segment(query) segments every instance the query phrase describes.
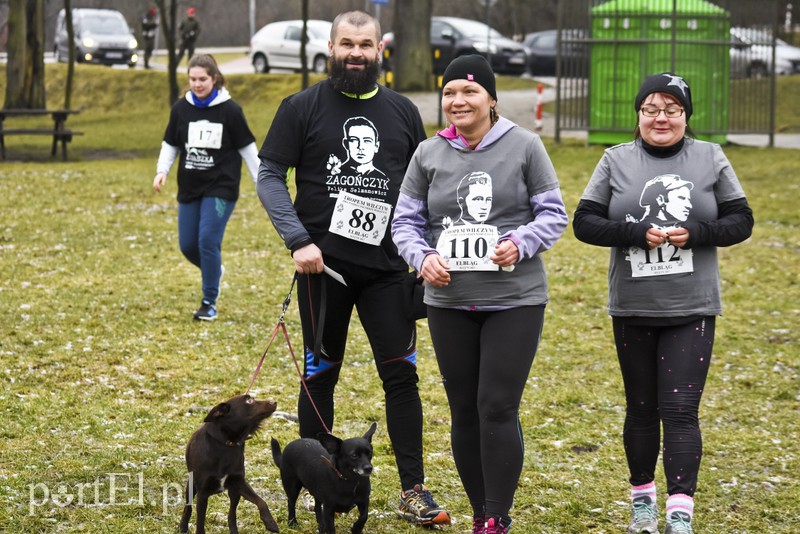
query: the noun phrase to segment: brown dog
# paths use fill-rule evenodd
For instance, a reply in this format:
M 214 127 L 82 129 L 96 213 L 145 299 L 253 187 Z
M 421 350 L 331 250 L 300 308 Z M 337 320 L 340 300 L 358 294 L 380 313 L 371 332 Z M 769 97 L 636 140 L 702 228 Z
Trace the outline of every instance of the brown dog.
M 230 499 L 228 522 L 230 534 L 238 534 L 236 512 L 241 496 L 258 507 L 261 519 L 267 530 L 278 533 L 278 527 L 265 501 L 258 496 L 245 480 L 244 457 L 245 441 L 257 432 L 265 419 L 272 415 L 278 405 L 273 400 L 257 401 L 248 395 L 238 395 L 214 407 L 208 414 L 200 428 L 190 438 L 185 454 L 189 477 L 186 487 L 186 497 L 184 510 L 179 529 L 186 534 L 192 511 L 193 495 L 197 494 L 197 534 L 205 534 L 205 521 L 208 499 L 210 495 L 227 491 Z

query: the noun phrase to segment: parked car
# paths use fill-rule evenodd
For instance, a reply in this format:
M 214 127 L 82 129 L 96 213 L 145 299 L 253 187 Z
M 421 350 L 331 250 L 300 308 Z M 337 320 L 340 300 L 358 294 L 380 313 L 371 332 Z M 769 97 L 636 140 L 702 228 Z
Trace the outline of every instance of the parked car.
M 528 62 L 528 72 L 534 76 L 555 76 L 557 71 L 557 56 L 558 30 L 553 29 L 530 33 L 526 35 L 522 43 L 526 50 Z M 585 30 L 573 29 L 562 29 L 561 37 L 562 41 L 561 54 L 561 75 L 565 77 L 588 77 L 589 49 L 584 43 L 576 42 L 585 38 Z
M 302 20 L 288 20 L 268 24 L 255 33 L 251 39 L 250 44 L 249 57 L 256 73 L 266 73 L 274 68 L 298 71 L 303 70 L 300 58 L 301 37 L 303 24 Z M 327 69 L 327 59 L 329 55 L 328 44 L 332 23 L 324 20 L 307 20 L 308 41 L 306 45 L 306 58 L 310 62 L 309 70 L 319 73 L 324 73 Z
M 481 22 L 462 18 L 433 16 L 431 20 L 431 49 L 434 73 L 441 75 L 451 60 L 462 55 L 471 54 L 480 54 L 488 58 L 495 73 L 518 75 L 524 73 L 527 67 L 525 49 L 521 44 L 504 36 L 496 30 Z M 395 47 L 393 31 L 383 35 L 384 49 L 383 68 L 391 71 L 391 60 Z
M 74 34 L 75 60 L 81 63 L 94 63 L 107 65 L 126 64 L 130 67 L 134 67 L 139 59 L 137 51 L 138 44 L 124 16 L 118 10 L 106 9 L 74 8 L 72 12 Z M 61 9 L 58 14 L 54 42 L 54 54 L 57 61 L 66 62 L 69 56 L 69 40 L 67 34 L 65 10 Z
M 730 32 L 731 37 L 730 58 L 730 78 L 743 78 L 748 77 L 759 78 L 771 75 L 772 57 L 772 35 L 770 31 L 760 28 L 751 28 L 731 27 Z M 793 46 L 780 39 L 775 39 L 775 75 L 800 74 L 800 47 Z

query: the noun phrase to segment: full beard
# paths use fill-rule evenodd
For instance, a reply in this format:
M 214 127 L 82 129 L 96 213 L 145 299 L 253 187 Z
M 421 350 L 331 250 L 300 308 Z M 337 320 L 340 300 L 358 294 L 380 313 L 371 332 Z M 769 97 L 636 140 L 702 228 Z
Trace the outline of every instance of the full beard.
M 375 61 L 364 60 L 363 65 L 365 65 L 365 69 L 348 69 L 347 66 L 348 61 L 331 57 L 329 77 L 334 88 L 340 92 L 356 94 L 364 94 L 370 92 L 375 86 L 380 74 L 380 63 Z

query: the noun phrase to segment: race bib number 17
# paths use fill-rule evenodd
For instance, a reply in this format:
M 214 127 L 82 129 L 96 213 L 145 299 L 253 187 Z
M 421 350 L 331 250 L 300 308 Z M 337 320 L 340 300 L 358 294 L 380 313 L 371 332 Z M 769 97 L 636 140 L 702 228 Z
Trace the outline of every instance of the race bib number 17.
M 195 148 L 204 148 L 217 149 L 221 148 L 222 142 L 223 125 L 220 123 L 213 123 L 206 120 L 189 122 L 188 135 L 188 146 Z

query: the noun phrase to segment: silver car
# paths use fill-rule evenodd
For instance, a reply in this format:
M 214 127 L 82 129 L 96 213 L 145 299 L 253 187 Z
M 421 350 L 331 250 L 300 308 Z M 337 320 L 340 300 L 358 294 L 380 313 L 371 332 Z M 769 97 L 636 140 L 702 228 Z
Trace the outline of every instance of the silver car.
M 730 78 L 762 78 L 771 74 L 772 58 L 772 34 L 770 30 L 759 28 L 748 28 L 732 27 L 730 31 L 731 36 L 730 59 Z M 800 74 L 800 48 L 791 45 L 780 39 L 775 39 L 775 75 Z
M 253 35 L 250 42 L 249 57 L 256 73 L 266 73 L 273 69 L 286 69 L 296 71 L 302 70 L 300 58 L 300 50 L 303 20 L 289 20 L 270 23 L 263 27 Z M 309 70 L 319 73 L 324 73 L 327 69 L 327 59 L 329 54 L 328 45 L 332 23 L 328 21 L 318 20 L 308 20 L 307 33 L 306 54 L 309 65 Z
M 75 60 L 80 63 L 93 63 L 107 65 L 119 64 L 134 67 L 138 60 L 138 43 L 124 17 L 119 11 L 108 9 L 74 8 L 72 12 L 74 31 Z M 61 9 L 58 13 L 54 41 L 54 54 L 57 61 L 66 62 L 69 56 L 69 40 L 66 25 L 65 9 Z

